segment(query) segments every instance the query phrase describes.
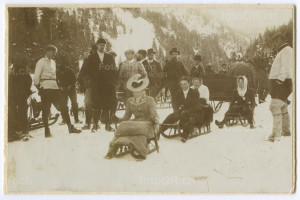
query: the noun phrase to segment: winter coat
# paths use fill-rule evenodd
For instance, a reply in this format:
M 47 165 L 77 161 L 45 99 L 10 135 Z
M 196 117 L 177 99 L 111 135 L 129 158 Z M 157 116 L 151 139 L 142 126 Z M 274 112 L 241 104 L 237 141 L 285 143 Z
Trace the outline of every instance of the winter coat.
M 175 112 L 179 112 L 186 111 L 192 112 L 194 109 L 198 107 L 199 101 L 199 95 L 198 91 L 190 88 L 189 90 L 186 99 L 184 96 L 183 90 L 179 90 L 176 94 L 173 100 L 174 104 L 173 107 Z
M 87 73 L 87 69 L 89 64 L 88 58 L 85 58 L 82 65 L 81 70 L 79 72 L 77 80 L 79 87 L 79 91 L 82 93 L 86 93 L 86 90 L 91 87 L 91 79 L 90 74 Z
M 34 74 L 34 85 L 39 85 L 40 88 L 47 89 L 59 89 L 57 84 L 56 73 L 56 65 L 55 61 L 46 57 L 43 57 L 37 62 Z
M 242 112 L 248 109 L 253 110 L 256 104 L 255 102 L 255 98 L 253 90 L 248 88 L 246 94 L 245 92 L 244 98 L 239 95 L 237 89 L 234 89 L 230 106 L 230 109 L 234 108 L 236 110 L 240 110 Z M 237 108 L 239 109 L 236 109 Z
M 284 101 L 286 101 L 288 97 L 292 92 L 292 69 L 294 68 L 293 55 L 293 49 L 286 44 L 279 49 L 279 53 L 276 56 L 273 62 L 269 77 L 271 81 L 271 90 L 270 94 L 273 100 L 274 99 L 280 99 Z M 282 83 L 280 85 L 278 81 Z
M 269 78 L 270 79 L 277 79 L 283 82 L 287 79 L 292 79 L 292 71 L 294 67 L 293 49 L 289 46 L 286 44 L 279 49 L 279 50 L 273 62 L 270 73 Z
M 164 80 L 165 83 L 172 82 L 179 83 L 180 78 L 187 75 L 187 72 L 182 62 L 177 60 L 172 60 L 168 62 L 167 62 L 163 69 L 164 75 L 165 75 Z
M 161 66 L 159 62 L 155 60 L 154 60 L 150 63 L 149 64 L 149 60 L 144 60 L 142 63 L 144 66 L 148 76 L 149 80 L 149 87 L 159 87 L 159 89 L 162 85 L 163 71 Z
M 89 76 L 91 79 L 91 96 L 94 106 L 95 110 L 105 106 L 110 105 L 110 100 L 115 98 L 116 94 L 115 89 L 117 75 L 116 77 L 117 72 L 114 58 L 110 54 L 104 53 L 103 61 L 100 60 L 99 55 L 96 53 L 90 55 L 87 59 L 86 67 L 83 69 L 82 73 Z
M 73 70 L 67 67 L 66 67 L 62 69 L 58 69 L 56 73 L 57 75 L 57 82 L 59 87 L 62 88 L 63 88 L 63 90 L 70 90 L 75 88 L 76 80 L 76 76 Z M 69 89 L 68 88 L 70 86 L 72 87 Z
M 195 77 L 199 77 L 203 78 L 204 74 L 205 76 L 205 71 L 203 67 L 200 65 L 196 66 L 193 66 L 191 70 L 191 78 Z
M 153 122 L 157 122 L 159 120 L 156 108 L 155 100 L 151 97 L 144 95 L 137 104 L 134 97 L 129 98 L 127 102 L 125 114 L 121 122 L 116 131 L 115 136 L 111 142 L 109 146 L 109 152 L 113 151 L 115 145 L 122 144 L 133 145 L 138 153 L 146 158 L 148 151 L 148 139 L 154 138 L 158 130 L 158 126 Z M 130 119 L 133 114 L 135 118 L 131 121 Z

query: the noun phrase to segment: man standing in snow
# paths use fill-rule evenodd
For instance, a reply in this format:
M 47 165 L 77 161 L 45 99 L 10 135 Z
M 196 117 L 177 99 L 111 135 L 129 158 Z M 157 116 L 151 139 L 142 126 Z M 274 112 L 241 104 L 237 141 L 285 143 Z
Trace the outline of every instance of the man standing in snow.
M 290 136 L 290 119 L 287 107 L 288 103 L 287 97 L 292 93 L 292 70 L 294 66 L 293 49 L 285 42 L 285 38 L 284 34 L 280 33 L 276 33 L 271 40 L 273 43 L 276 50 L 277 48 L 277 54 L 273 62 L 270 73 L 269 78 L 271 81 L 271 90 L 270 94 L 272 98 L 270 105 L 270 110 L 273 116 L 273 129 L 271 134 L 268 139 L 270 142 L 279 141 L 281 136 Z
M 198 77 L 203 78 L 204 74 L 205 76 L 205 71 L 201 64 L 202 60 L 201 56 L 199 55 L 195 55 L 194 60 L 194 65 L 191 70 L 191 78 Z
M 180 90 L 180 86 L 179 84 L 181 77 L 186 76 L 187 74 L 187 72 L 182 62 L 177 59 L 178 55 L 180 55 L 180 51 L 177 50 L 177 48 L 173 48 L 170 52 L 171 57 L 171 61 L 167 62 L 163 70 L 165 76 L 164 79 L 164 86 L 169 89 L 171 94 L 172 100 L 172 106 L 174 110 L 174 98 L 178 90 Z
M 80 133 L 81 131 L 77 129 L 72 125 L 70 121 L 70 117 L 68 113 L 68 108 L 63 93 L 59 89 L 57 84 L 56 71 L 56 64 L 53 59 L 57 52 L 57 48 L 51 44 L 46 47 L 46 55 L 37 62 L 34 75 L 34 84 L 37 88 L 41 97 L 42 107 L 42 115 L 43 121 L 45 128 L 45 138 L 52 137 L 48 124 L 48 120 L 50 112 L 51 104 L 52 104 L 60 111 L 63 118 L 68 126 L 69 133 Z
M 105 125 L 105 131 L 113 131 L 113 129 L 110 125 L 111 123 L 111 119 L 115 116 L 116 104 L 117 104 L 115 87 L 116 85 L 117 72 L 115 62 L 113 56 L 105 52 L 106 44 L 106 39 L 101 38 L 96 42 L 97 49 L 96 53 L 90 55 L 87 61 L 86 73 L 91 77 L 91 92 L 93 115 L 93 123 L 92 132 L 96 132 L 99 128 L 98 124 L 100 117 L 101 109 L 102 111 L 102 118 Z
M 150 82 L 148 88 L 151 96 L 155 99 L 158 94 L 162 88 L 162 83 L 161 78 L 162 80 L 163 74 L 162 69 L 160 63 L 154 59 L 154 54 L 156 54 L 156 53 L 153 49 L 143 50 L 142 49 L 138 51 L 138 57 L 140 61 L 143 65 L 144 66 L 148 76 Z M 147 59 L 146 57 L 147 54 Z
M 75 123 L 77 124 L 81 124 L 83 122 L 79 120 L 78 115 L 78 111 L 77 94 L 75 88 L 76 80 L 76 76 L 74 72 L 70 67 L 69 69 L 69 62 L 66 56 L 61 56 L 56 60 L 57 66 L 57 82 L 59 87 L 65 96 L 65 100 L 67 105 L 68 103 L 68 98 L 70 99 L 72 107 L 72 111 L 74 116 Z M 63 122 L 65 123 L 64 119 Z

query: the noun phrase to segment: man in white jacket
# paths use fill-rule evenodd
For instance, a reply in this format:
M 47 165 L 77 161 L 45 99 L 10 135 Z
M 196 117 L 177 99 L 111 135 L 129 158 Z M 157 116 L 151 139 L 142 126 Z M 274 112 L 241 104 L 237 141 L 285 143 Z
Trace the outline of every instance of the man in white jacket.
M 81 131 L 77 129 L 71 124 L 70 119 L 68 112 L 68 108 L 63 94 L 60 90 L 57 84 L 56 71 L 56 62 L 52 59 L 56 56 L 57 48 L 51 44 L 46 47 L 46 52 L 45 57 L 42 58 L 37 62 L 34 74 L 34 84 L 39 91 L 41 97 L 42 107 L 42 116 L 45 129 L 45 137 L 47 138 L 52 137 L 49 127 L 48 122 L 48 118 L 50 113 L 51 103 L 60 111 L 63 118 L 68 126 L 69 133 L 80 133 Z
M 285 42 L 285 38 L 284 34 L 280 33 L 276 33 L 271 40 L 277 50 L 277 54 L 273 62 L 270 73 L 269 78 L 271 81 L 271 90 L 270 94 L 272 98 L 270 105 L 270 110 L 273 116 L 273 129 L 271 134 L 268 139 L 270 142 L 279 141 L 281 136 L 290 136 L 290 119 L 287 107 L 288 105 L 288 101 L 287 99 L 292 92 L 292 71 L 294 67 L 293 49 Z

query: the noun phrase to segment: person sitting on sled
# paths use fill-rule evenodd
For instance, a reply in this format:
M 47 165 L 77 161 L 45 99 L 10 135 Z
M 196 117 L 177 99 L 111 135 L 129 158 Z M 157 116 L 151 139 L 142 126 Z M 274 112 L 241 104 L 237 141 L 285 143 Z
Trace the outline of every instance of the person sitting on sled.
M 192 81 L 193 85 L 192 84 L 191 88 L 197 90 L 199 93 L 199 98 L 200 96 L 199 103 L 199 108 L 200 112 L 203 111 L 204 113 L 203 119 L 205 123 L 211 123 L 213 120 L 213 109 L 209 104 L 209 97 L 210 95 L 208 87 L 203 84 L 203 79 L 200 77 L 193 77 Z
M 250 125 L 251 130 L 252 129 L 254 128 L 253 121 L 253 114 L 255 105 L 255 99 L 253 90 L 247 87 L 247 82 L 248 84 L 247 78 L 244 76 L 239 76 L 237 79 L 237 89 L 234 90 L 232 100 L 229 109 L 225 114 L 224 118 L 221 122 L 217 120 L 215 121 L 216 125 L 220 128 L 223 128 L 224 124 L 228 122 L 231 118 L 233 116 L 237 114 L 238 113 L 243 117 L 245 117 Z
M 105 158 L 110 159 L 114 157 L 113 152 L 117 149 L 118 145 L 124 145 L 124 144 L 132 146 L 138 152 L 140 159 L 145 159 L 148 153 L 148 140 L 155 137 L 158 130 L 158 126 L 159 118 L 157 113 L 156 106 L 154 98 L 146 95 L 144 90 L 145 90 L 149 83 L 148 76 L 144 77 L 140 74 L 134 74 L 127 82 L 127 88 L 133 93 L 133 97 L 130 97 L 127 101 L 126 110 L 124 115 L 122 119 L 120 119 L 121 122 L 116 130 L 114 139 L 110 143 L 108 152 Z M 131 120 L 132 114 L 135 118 Z
M 198 114 L 202 114 L 198 112 L 197 112 L 199 101 L 199 94 L 197 90 L 190 89 L 190 85 L 189 80 L 187 77 L 183 77 L 180 81 L 181 90 L 177 91 L 176 96 L 175 94 L 173 98 L 174 106 L 174 112 L 167 116 L 167 118 L 165 119 L 160 127 L 159 133 L 161 133 L 165 131 L 169 128 L 170 124 L 173 124 L 179 121 L 179 127 L 183 129 L 183 132 L 181 136 L 181 140 L 184 144 L 185 143 L 189 134 L 193 131 L 194 126 L 194 122 L 190 120 L 190 117 L 192 113 L 194 118 L 195 117 L 195 113 L 197 113 L 196 119 L 197 118 L 198 118 Z M 194 121 L 200 121 L 197 119 Z

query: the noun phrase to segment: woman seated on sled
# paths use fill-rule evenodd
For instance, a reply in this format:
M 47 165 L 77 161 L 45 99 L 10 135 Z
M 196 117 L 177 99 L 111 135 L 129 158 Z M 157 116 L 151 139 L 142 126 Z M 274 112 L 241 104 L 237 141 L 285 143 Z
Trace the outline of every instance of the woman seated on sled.
M 234 90 L 232 100 L 229 109 L 225 114 L 224 118 L 221 122 L 217 120 L 215 121 L 216 125 L 220 128 L 223 128 L 224 124 L 228 122 L 233 117 L 237 117 L 235 116 L 239 115 L 246 118 L 249 124 L 251 129 L 254 128 L 253 121 L 253 114 L 255 105 L 255 100 L 254 93 L 252 89 L 247 88 L 247 84 L 248 82 L 246 77 L 244 76 L 239 76 L 237 79 L 237 89 Z
M 113 139 L 110 143 L 108 152 L 105 158 L 109 159 L 114 156 L 113 152 L 118 145 L 123 145 L 132 146 L 138 153 L 141 159 L 145 159 L 148 153 L 148 140 L 155 138 L 158 130 L 158 126 L 159 118 L 157 113 L 156 106 L 154 98 L 146 95 L 144 91 L 149 84 L 149 80 L 147 77 L 143 78 L 140 74 L 136 74 L 131 77 L 127 82 L 127 88 L 133 93 L 133 97 L 130 97 L 127 101 L 126 110 L 124 116 L 121 121 L 115 133 L 115 137 Z M 131 120 L 130 119 L 133 114 L 135 118 Z
M 167 116 L 167 117 L 163 122 L 160 127 L 159 133 L 162 133 L 177 122 L 179 121 L 179 127 L 183 129 L 183 132 L 181 136 L 181 140 L 184 144 L 185 143 L 189 134 L 193 131 L 195 121 L 200 121 L 197 119 L 193 120 L 190 120 L 191 116 L 191 114 L 193 114 L 193 118 L 201 118 L 201 117 L 197 111 L 198 107 L 199 99 L 199 95 L 198 91 L 190 88 L 189 78 L 183 77 L 180 81 L 181 90 L 179 90 L 173 98 L 174 106 L 174 112 Z M 197 113 L 196 115 L 194 114 Z
M 208 124 L 209 122 L 210 124 L 213 120 L 213 109 L 209 104 L 209 95 L 210 95 L 208 87 L 203 84 L 203 79 L 200 77 L 193 77 L 192 81 L 193 85 L 192 84 L 191 88 L 197 90 L 199 94 L 200 99 L 199 100 L 199 108 L 200 112 L 204 112 L 203 122 Z

